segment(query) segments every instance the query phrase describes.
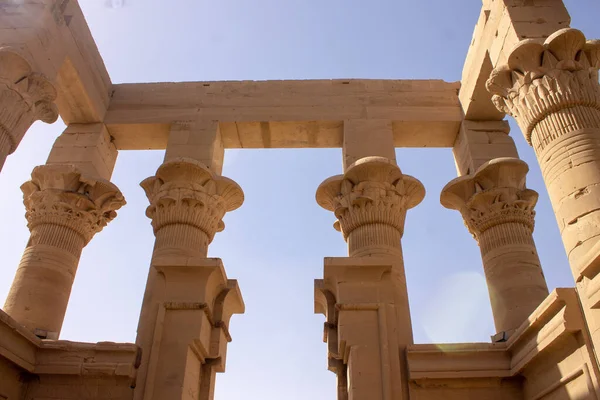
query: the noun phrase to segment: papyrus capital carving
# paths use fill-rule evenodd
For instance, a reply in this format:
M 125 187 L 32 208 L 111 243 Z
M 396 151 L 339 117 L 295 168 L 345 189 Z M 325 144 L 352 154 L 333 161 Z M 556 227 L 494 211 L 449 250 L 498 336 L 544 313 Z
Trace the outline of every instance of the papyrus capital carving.
M 337 219 L 334 227 L 342 233 L 345 240 L 349 241 L 353 233 L 357 231 L 372 228 L 373 232 L 361 234 L 364 240 L 355 244 L 359 247 L 367 246 L 369 242 L 375 245 L 387 244 L 391 247 L 400 247 L 399 240 L 403 233 L 407 210 L 416 206 L 422 201 L 425 195 L 425 190 L 422 184 L 416 179 L 407 175 L 403 175 L 399 167 L 393 162 L 386 158 L 380 157 L 367 157 L 359 160 L 348 168 L 345 174 L 332 177 L 324 181 L 317 190 L 316 198 L 319 205 L 328 210 L 333 211 Z
M 24 196 L 24 202 L 27 211 L 26 216 L 29 228 L 32 232 L 37 226 L 47 224 L 66 227 L 76 232 L 86 244 L 111 221 L 116 217 L 116 211 L 127 203 L 122 194 L 114 184 L 101 179 L 94 179 L 83 176 L 78 169 L 70 165 L 44 165 L 35 168 L 32 173 L 32 179 L 21 186 Z
M 40 120 L 47 123 L 54 123 L 58 117 L 58 110 L 54 102 L 57 96 L 56 90 L 53 86 L 43 75 L 33 72 L 32 68 L 28 62 L 16 52 L 8 48 L 0 48 L 0 133 L 9 143 L 8 154 L 14 152 L 23 137 L 33 122 Z
M 190 225 L 204 232 L 211 242 L 216 233 L 225 229 L 222 219 L 226 212 L 233 211 L 242 205 L 244 198 L 243 192 L 239 185 L 232 180 L 215 174 L 200 162 L 192 159 L 178 158 L 160 165 L 155 176 L 146 179 L 141 184 L 150 202 L 150 206 L 146 209 L 146 215 L 151 218 L 155 234 L 167 225 Z
M 460 211 L 467 227 L 479 244 L 496 327 L 500 338 L 504 340 L 521 325 L 549 294 L 532 235 L 534 227 L 535 207 L 538 197 L 536 192 L 525 187 L 526 175 L 529 169 L 526 163 L 516 158 L 498 158 L 485 163 L 474 174 L 463 176 L 452 181 L 442 190 L 441 201 L 443 206 Z
M 600 66 L 600 40 L 587 41 L 583 33 L 578 30 L 569 28 L 557 31 L 543 43 L 537 40 L 524 40 L 517 45 L 509 56 L 507 63 L 495 69 L 487 83 L 487 88 L 493 95 L 493 101 L 498 109 L 516 118 L 528 142 L 532 145 L 532 133 L 538 124 L 551 114 L 569 108 L 580 106 L 600 110 L 600 86 L 598 80 L 598 70 Z
M 523 225 L 532 233 L 534 227 L 535 207 L 538 197 L 537 191 L 525 188 L 526 175 L 529 169 L 525 162 L 514 158 L 499 158 L 484 164 L 475 174 L 463 176 L 452 181 L 442 190 L 441 201 L 444 207 L 460 211 L 469 230 L 478 241 L 482 233 L 495 226 L 507 223 L 517 223 Z

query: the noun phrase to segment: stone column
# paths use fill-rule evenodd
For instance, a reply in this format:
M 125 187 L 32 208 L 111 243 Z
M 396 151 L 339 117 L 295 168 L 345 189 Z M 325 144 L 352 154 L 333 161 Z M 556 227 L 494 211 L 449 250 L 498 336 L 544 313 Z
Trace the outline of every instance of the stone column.
M 78 169 L 70 165 L 43 165 L 35 168 L 32 173 L 32 179 L 23 185 L 24 201 L 27 210 L 26 217 L 31 236 L 22 258 L 4 307 L 7 314 L 40 336 L 56 339 L 60 332 L 79 260 L 83 247 L 116 216 L 116 211 L 126 203 L 118 188 L 106 180 L 91 178 L 81 174 Z
M 317 190 L 317 201 L 320 206 L 334 213 L 337 218 L 334 228 L 341 232 L 348 245 L 350 257 L 390 255 L 402 257 L 401 241 L 407 210 L 416 206 L 423 200 L 425 192 L 423 185 L 412 176 L 403 175 L 396 163 L 382 157 L 365 157 L 349 167 L 345 174 L 332 177 L 323 182 Z
M 421 183 L 413 177 L 403 175 L 395 162 L 383 157 L 365 157 L 348 166 L 345 174 L 327 179 L 317 190 L 317 203 L 328 210 L 333 211 L 338 220 L 333 227 L 341 232 L 349 247 L 349 258 L 326 258 L 324 279 L 316 281 L 315 310 L 326 315 L 325 336 L 329 349 L 329 369 L 337 373 L 340 384 L 347 384 L 347 391 L 339 385 L 338 399 L 407 399 L 408 387 L 404 353 L 407 345 L 413 342 L 411 323 L 401 244 L 407 210 L 419 204 L 426 193 Z
M 478 243 L 480 248 L 486 277 L 497 334 L 493 339 L 504 342 L 531 314 L 549 294 L 533 238 L 535 207 L 538 197 L 536 192 L 525 187 L 525 178 L 529 168 L 525 162 L 515 158 L 499 158 L 485 163 L 473 174 L 464 176 L 451 181 L 443 190 L 441 196 L 442 206 L 460 211 L 467 227 Z
M 0 171 L 7 157 L 15 151 L 27 131 L 33 123 L 38 120 L 48 123 L 54 123 L 58 117 L 58 112 L 54 102 L 58 96 L 53 86 L 43 75 L 33 72 L 29 63 L 15 51 L 7 48 L 0 48 Z
M 550 36 L 544 43 L 530 40 L 521 42 L 511 53 L 507 64 L 495 69 L 487 83 L 488 90 L 493 94 L 493 101 L 499 109 L 515 117 L 528 142 L 533 146 L 555 211 L 562 237 L 596 347 L 600 346 L 600 312 L 597 308 L 600 304 L 600 281 L 597 277 L 600 270 L 600 86 L 598 80 L 598 70 L 600 66 L 600 41 L 587 41 L 583 33 L 574 29 L 563 29 Z
M 220 259 L 206 258 L 209 245 L 216 233 L 225 229 L 222 219 L 226 212 L 237 209 L 243 202 L 243 191 L 234 181 L 216 174 L 201 162 L 188 158 L 172 158 L 160 166 L 155 176 L 147 179 L 141 183 L 150 202 L 146 215 L 151 218 L 156 240 L 149 277 L 138 329 L 138 344 L 144 351 L 135 399 L 177 399 L 184 398 L 204 400 L 213 399 L 214 393 L 215 373 L 224 371 L 227 344 L 231 339 L 228 328 L 231 315 L 244 312 L 244 304 L 236 281 L 228 279 Z

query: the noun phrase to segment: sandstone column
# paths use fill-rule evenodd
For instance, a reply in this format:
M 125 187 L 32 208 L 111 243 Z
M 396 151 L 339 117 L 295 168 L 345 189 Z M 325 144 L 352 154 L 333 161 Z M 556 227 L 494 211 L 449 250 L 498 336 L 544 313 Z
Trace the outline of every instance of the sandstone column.
M 441 196 L 442 206 L 460 211 L 467 227 L 477 241 L 481 252 L 497 334 L 494 339 L 498 341 L 504 341 L 524 322 L 549 294 L 533 238 L 534 220 L 534 207 L 539 196 L 536 192 L 525 187 L 525 178 L 528 171 L 527 163 L 515 158 L 498 158 L 484 164 L 473 174 L 460 177 L 450 182 L 443 190 Z
M 338 399 L 407 399 L 408 393 L 404 350 L 413 340 L 401 244 L 407 210 L 419 204 L 425 196 L 424 188 L 418 180 L 402 173 L 394 161 L 387 158 L 374 156 L 360 159 L 346 169 L 345 174 L 327 179 L 317 190 L 317 202 L 323 207 L 333 212 L 338 219 L 334 227 L 341 232 L 349 247 L 349 258 L 325 259 L 325 278 L 316 282 L 316 311 L 326 315 L 325 336 L 329 349 L 329 368 L 339 376 Z
M 600 41 L 587 41 L 583 33 L 574 29 L 563 29 L 550 36 L 544 43 L 528 40 L 517 45 L 510 55 L 507 64 L 495 69 L 486 84 L 498 109 L 515 117 L 528 142 L 534 147 L 553 206 L 593 339 L 596 347 L 600 346 L 600 313 L 597 308 L 600 303 L 600 281 L 597 276 L 600 269 L 600 86 L 598 80 L 598 70 L 600 66 Z
M 34 168 L 31 180 L 23 185 L 24 201 L 27 211 L 26 216 L 31 236 L 22 258 L 4 308 L 10 316 L 40 336 L 56 339 L 61 329 L 82 248 L 116 216 L 116 211 L 126 203 L 118 188 L 109 182 L 98 178 L 91 178 L 81 174 L 77 168 L 71 165 L 45 165 Z
M 223 152 L 214 152 L 214 142 L 205 137 L 210 132 L 215 140 L 220 137 L 217 124 L 199 125 L 190 124 L 173 124 L 166 159 L 154 176 L 141 182 L 150 202 L 146 214 L 151 219 L 156 239 L 148 281 L 140 318 L 137 343 L 142 349 L 143 355 L 135 395 L 136 400 L 188 399 L 209 400 L 214 397 L 215 373 L 224 372 L 227 345 L 231 338 L 228 327 L 231 315 L 244 312 L 244 305 L 237 282 L 227 278 L 221 260 L 207 257 L 208 247 L 216 233 L 224 229 L 222 218 L 228 212 L 236 209 L 243 204 L 243 192 L 235 182 L 219 175 Z
M 58 117 L 58 111 L 54 104 L 57 94 L 53 86 L 43 75 L 35 73 L 28 62 L 17 53 L 8 48 L 0 48 L 0 171 L 7 157 L 7 156 L 15 151 L 27 131 L 36 119 L 48 123 L 54 123 Z

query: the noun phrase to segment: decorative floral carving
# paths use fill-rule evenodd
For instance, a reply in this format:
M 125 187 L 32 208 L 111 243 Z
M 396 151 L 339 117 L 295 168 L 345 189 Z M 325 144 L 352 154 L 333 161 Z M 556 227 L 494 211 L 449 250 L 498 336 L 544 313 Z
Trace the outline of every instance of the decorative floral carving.
M 422 184 L 416 179 L 407 175 L 403 175 L 399 167 L 393 162 L 386 158 L 380 157 L 367 157 L 359 160 L 348 168 L 345 174 L 332 177 L 326 180 L 319 186 L 316 196 L 317 201 L 320 206 L 333 212 L 338 220 L 334 225 L 335 229 L 342 232 L 345 239 L 358 227 L 371 224 L 381 224 L 391 226 L 402 234 L 407 210 L 416 206 L 422 201 L 425 195 L 425 190 Z
M 126 204 L 122 194 L 116 186 L 109 182 L 101 179 L 91 179 L 84 177 L 73 165 L 43 165 L 35 168 L 32 173 L 32 179 L 21 186 L 24 196 L 24 203 L 26 207 L 26 217 L 29 229 L 33 231 L 39 225 L 47 224 L 67 227 L 78 233 L 86 244 L 111 221 L 117 216 L 116 211 Z
M 535 207 L 538 197 L 538 193 L 525 187 L 525 178 L 529 169 L 526 163 L 516 158 L 497 158 L 483 165 L 475 174 L 463 176 L 452 181 L 443 189 L 441 196 L 441 202 L 444 207 L 460 211 L 469 230 L 478 241 L 482 233 L 495 226 L 507 223 L 518 223 L 524 225 L 532 232 L 534 228 Z
M 16 52 L 8 48 L 0 48 L 0 136 L 4 136 L 10 145 L 8 153 L 14 152 L 23 137 L 34 121 L 39 120 L 48 123 L 54 123 L 58 117 L 58 111 L 54 102 L 57 96 L 57 92 L 53 86 L 43 75 L 33 72 L 29 63 Z
M 530 145 L 532 133 L 538 123 L 551 114 L 567 108 L 581 106 L 600 110 L 600 87 L 598 79 L 598 70 L 600 66 L 600 40 L 587 41 L 583 33 L 578 30 L 569 28 L 558 31 L 542 43 L 536 40 L 524 40 L 517 45 L 508 58 L 507 64 L 495 69 L 487 83 L 487 88 L 493 95 L 493 102 L 499 110 L 509 114 L 517 119 Z
M 160 166 L 155 176 L 146 179 L 141 184 L 150 202 L 150 206 L 146 209 L 146 215 L 152 219 L 152 224 L 155 233 L 165 226 L 179 224 L 190 225 L 199 229 L 205 233 L 211 242 L 216 233 L 224 229 L 223 217 L 225 213 L 237 209 L 242 205 L 244 198 L 242 190 L 237 183 L 230 179 L 216 175 L 200 162 L 192 159 L 179 158 L 165 163 Z

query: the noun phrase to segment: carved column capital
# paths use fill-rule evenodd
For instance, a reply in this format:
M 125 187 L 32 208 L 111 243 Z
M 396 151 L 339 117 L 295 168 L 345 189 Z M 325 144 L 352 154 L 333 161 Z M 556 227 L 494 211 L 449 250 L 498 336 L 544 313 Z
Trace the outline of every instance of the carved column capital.
M 88 178 L 72 165 L 58 164 L 38 166 L 32 171 L 31 180 L 22 185 L 26 210 L 26 217 L 31 234 L 5 305 L 5 309 L 15 320 L 41 336 L 49 338 L 57 338 L 61 329 L 82 250 L 85 245 L 112 220 L 116 217 L 116 211 L 125 204 L 125 200 L 116 186 L 105 180 Z
M 482 234 L 491 228 L 505 223 L 517 223 L 522 225 L 532 232 L 534 228 L 535 207 L 538 197 L 537 191 L 525 188 L 526 175 L 529 169 L 525 162 L 514 158 L 499 158 L 486 163 L 474 174 L 461 177 L 450 182 L 443 190 L 441 196 L 441 202 L 444 207 L 460 211 L 469 230 L 476 240 L 480 240 Z
M 46 225 L 62 226 L 74 230 L 82 239 L 85 245 L 111 221 L 116 217 L 116 211 L 126 204 L 124 197 L 117 187 L 108 181 L 100 179 L 93 179 L 83 176 L 78 169 L 70 165 L 43 165 L 35 168 L 32 173 L 32 179 L 21 186 L 24 196 L 24 203 L 26 207 L 26 217 L 29 229 L 33 232 L 37 226 Z
M 404 228 L 405 219 L 407 210 L 416 206 L 422 201 L 425 195 L 425 190 L 422 184 L 416 179 L 407 175 L 403 175 L 399 167 L 393 162 L 386 158 L 380 157 L 367 157 L 359 160 L 349 167 L 344 175 L 335 176 L 326 180 L 319 186 L 316 196 L 317 201 L 320 206 L 334 213 L 338 220 L 334 225 L 335 229 L 340 231 L 349 243 L 354 232 L 369 227 L 373 228 L 369 235 L 363 235 L 365 240 L 351 247 L 351 254 L 360 247 L 367 246 L 369 241 L 374 245 L 388 245 L 392 247 L 399 247 Z
M 460 211 L 467 227 L 479 244 L 495 323 L 499 337 L 505 339 L 520 326 L 548 295 L 548 290 L 532 235 L 534 227 L 535 207 L 539 194 L 525 187 L 526 175 L 529 169 L 526 163 L 516 158 L 498 158 L 485 163 L 474 174 L 463 176 L 452 181 L 442 190 L 441 201 L 443 206 Z
M 598 70 L 600 66 L 600 40 L 587 41 L 583 33 L 575 29 L 568 28 L 557 31 L 543 43 L 537 40 L 524 40 L 517 45 L 509 56 L 507 63 L 495 69 L 487 83 L 487 88 L 493 95 L 493 101 L 498 109 L 516 118 L 528 142 L 532 145 L 532 134 L 537 125 L 550 115 L 565 109 L 580 106 L 600 110 L 600 86 L 598 80 Z
M 54 123 L 58 117 L 58 110 L 54 102 L 57 96 L 56 88 L 43 75 L 33 72 L 32 68 L 26 60 L 16 52 L 8 48 L 0 48 L 0 142 L 5 141 L 8 145 L 7 155 L 13 153 L 33 122 L 40 120 L 47 123 Z
M 243 192 L 239 185 L 232 180 L 215 174 L 204 165 L 196 160 L 184 158 L 177 158 L 161 165 L 154 176 L 146 179 L 141 184 L 150 202 L 150 206 L 146 209 L 146 215 L 152 219 L 152 225 L 156 234 L 164 228 L 170 226 L 189 226 L 202 232 L 208 239 L 208 243 L 212 241 L 216 233 L 224 230 L 224 224 L 222 220 L 226 212 L 233 211 L 242 205 L 244 198 Z

